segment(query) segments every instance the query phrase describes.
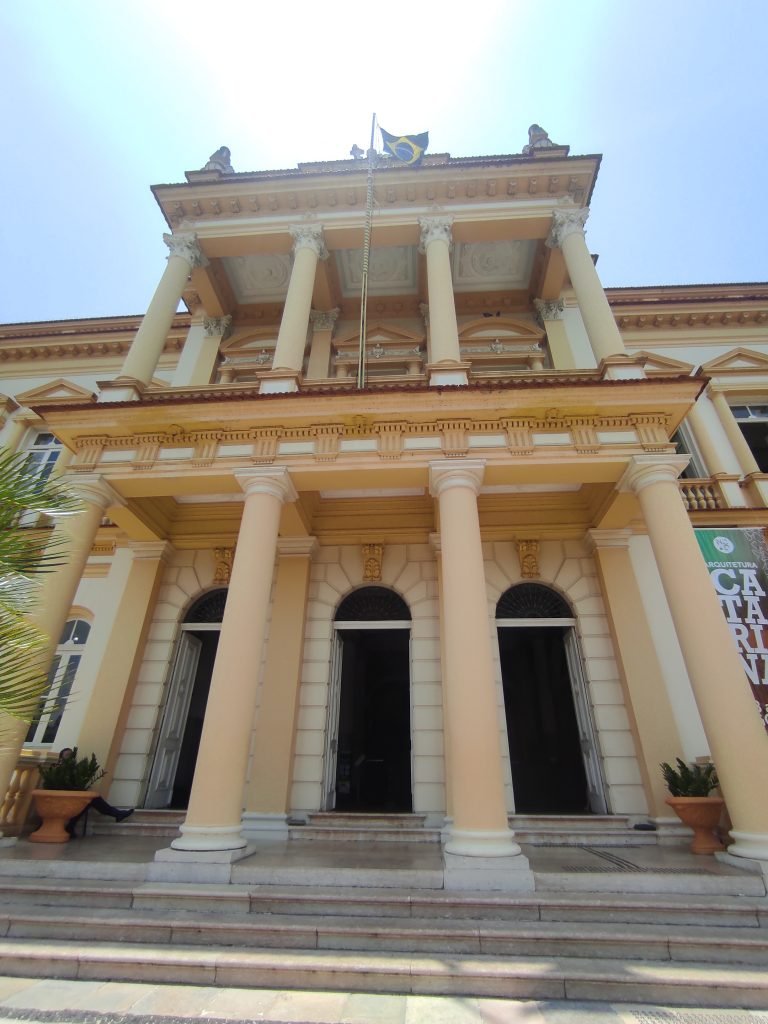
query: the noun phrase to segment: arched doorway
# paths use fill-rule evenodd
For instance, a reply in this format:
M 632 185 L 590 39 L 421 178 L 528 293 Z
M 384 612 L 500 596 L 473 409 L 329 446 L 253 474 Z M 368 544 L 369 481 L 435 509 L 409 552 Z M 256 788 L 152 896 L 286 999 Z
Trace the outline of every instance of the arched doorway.
M 412 811 L 410 721 L 410 611 L 401 597 L 387 588 L 371 586 L 354 591 L 340 603 L 334 622 L 335 632 L 331 671 L 325 766 L 325 810 L 356 813 L 372 812 L 385 813 Z
M 606 805 L 596 740 L 579 653 L 572 610 L 560 593 L 539 583 L 523 583 L 506 590 L 497 604 L 496 616 L 515 807 L 517 813 L 546 814 L 605 813 Z
M 188 611 L 183 622 L 173 666 L 166 689 L 166 699 L 144 807 L 186 809 L 189 799 L 227 594 L 225 587 L 207 593 L 194 602 Z

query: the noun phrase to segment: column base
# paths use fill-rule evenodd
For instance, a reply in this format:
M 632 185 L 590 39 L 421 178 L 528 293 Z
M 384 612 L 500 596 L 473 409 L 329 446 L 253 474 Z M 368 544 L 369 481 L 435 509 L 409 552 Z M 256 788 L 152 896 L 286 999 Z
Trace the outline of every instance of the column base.
M 446 890 L 467 890 L 533 892 L 535 888 L 535 880 L 527 858 L 521 852 L 516 855 L 486 857 L 454 855 L 446 851 L 443 856 L 444 862 L 444 886 Z
M 106 381 L 97 381 L 99 392 L 97 398 L 97 403 L 109 403 L 141 400 L 146 387 L 144 383 L 138 379 L 125 377 Z
M 426 370 L 429 386 L 467 386 L 470 363 L 460 363 L 443 362 L 427 365 Z
M 734 840 L 727 848 L 727 853 L 732 856 L 759 861 L 768 861 L 768 833 L 754 833 L 742 832 L 731 829 L 730 834 Z
M 300 376 L 299 372 L 285 369 L 277 369 L 279 370 L 270 371 L 261 378 L 259 390 L 260 394 L 292 393 L 299 390 L 299 384 Z
M 646 375 L 644 368 L 645 359 L 621 354 L 616 354 L 604 358 L 598 362 L 602 380 L 645 379 Z
M 289 829 L 286 814 L 271 814 L 255 812 L 244 812 L 242 817 L 241 833 L 248 841 L 286 841 L 289 837 Z
M 512 857 L 521 855 L 520 846 L 514 841 L 514 833 L 510 829 L 490 830 L 457 829 L 451 826 L 444 848 L 445 853 L 459 856 L 487 858 L 504 857 Z
M 222 852 L 239 850 L 247 846 L 247 841 L 242 834 L 240 824 L 233 826 L 180 826 L 181 836 L 171 842 L 172 850 L 191 852 Z

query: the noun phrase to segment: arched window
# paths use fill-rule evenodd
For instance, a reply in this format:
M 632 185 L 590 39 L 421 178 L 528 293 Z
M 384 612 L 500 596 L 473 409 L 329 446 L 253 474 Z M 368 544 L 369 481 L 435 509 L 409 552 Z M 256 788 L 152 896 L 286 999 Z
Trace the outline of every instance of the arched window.
M 384 587 L 371 586 L 358 589 L 349 594 L 339 605 L 335 618 L 337 622 L 369 621 L 411 621 L 410 611 L 406 603 L 396 592 Z
M 222 623 L 228 592 L 227 588 L 221 588 L 209 592 L 200 597 L 191 605 L 184 619 L 184 623 Z
M 67 701 L 71 694 L 85 645 L 88 639 L 91 627 L 87 620 L 77 617 L 71 617 L 65 625 L 49 672 L 45 697 L 37 716 L 30 726 L 26 739 L 27 744 L 41 745 L 54 743 L 59 729 Z
M 556 591 L 545 585 L 534 583 L 524 583 L 509 588 L 497 602 L 496 619 L 532 619 L 536 618 L 557 619 L 571 619 L 573 613 L 567 602 Z

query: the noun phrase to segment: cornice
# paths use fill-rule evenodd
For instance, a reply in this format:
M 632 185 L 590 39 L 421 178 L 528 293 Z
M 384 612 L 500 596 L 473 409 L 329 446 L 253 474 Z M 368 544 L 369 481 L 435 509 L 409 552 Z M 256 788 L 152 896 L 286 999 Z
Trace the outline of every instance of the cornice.
M 552 200 L 568 197 L 579 206 L 589 202 L 599 166 L 599 156 L 551 158 L 507 157 L 481 159 L 475 158 L 413 168 L 382 166 L 376 170 L 377 197 L 381 209 L 437 205 L 469 204 L 480 209 L 490 201 L 544 198 Z M 209 221 L 249 219 L 266 220 L 282 216 L 325 215 L 349 210 L 363 215 L 366 191 L 366 168 L 349 160 L 349 166 L 309 171 L 303 170 L 222 176 L 219 180 L 153 186 L 152 191 L 170 227 Z
M 729 308 L 714 308 L 710 305 L 688 303 L 686 308 L 677 303 L 671 303 L 665 308 L 660 305 L 625 311 L 612 304 L 613 311 L 619 328 L 625 330 L 692 328 L 698 329 L 732 327 L 758 327 L 768 324 L 768 301 L 746 309 L 743 304 L 734 304 Z

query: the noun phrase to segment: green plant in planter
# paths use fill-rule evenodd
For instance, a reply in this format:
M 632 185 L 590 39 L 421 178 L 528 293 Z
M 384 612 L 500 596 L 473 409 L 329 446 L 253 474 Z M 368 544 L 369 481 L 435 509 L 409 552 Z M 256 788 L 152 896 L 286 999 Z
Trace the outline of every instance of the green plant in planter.
M 78 758 L 78 751 L 76 746 L 68 756 L 60 756 L 57 762 L 40 768 L 40 788 L 47 790 L 89 790 L 93 785 L 107 773 L 100 766 L 96 757 L 93 753 L 88 757 Z
M 707 797 L 719 784 L 715 765 L 711 763 L 701 764 L 695 763 L 688 765 L 678 757 L 676 761 L 677 769 L 665 762 L 660 765 L 663 776 L 671 796 L 676 797 Z

